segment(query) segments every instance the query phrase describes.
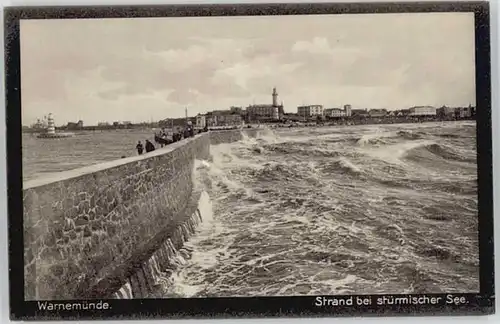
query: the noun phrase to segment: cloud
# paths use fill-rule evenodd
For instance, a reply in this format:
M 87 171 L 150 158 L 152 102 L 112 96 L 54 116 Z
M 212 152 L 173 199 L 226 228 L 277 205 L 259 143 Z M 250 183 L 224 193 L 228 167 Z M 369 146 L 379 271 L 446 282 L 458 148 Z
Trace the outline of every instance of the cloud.
M 143 55 L 152 59 L 160 59 L 159 62 L 169 69 L 173 71 L 182 71 L 190 68 L 191 66 L 199 64 L 206 61 L 211 53 L 209 53 L 206 47 L 198 45 L 193 45 L 186 49 L 170 49 L 165 51 L 151 52 L 145 52 Z
M 169 99 L 182 104 L 197 97 L 201 94 L 212 94 L 224 96 L 240 96 L 246 94 L 241 86 L 234 84 L 234 80 L 220 74 L 221 70 L 234 68 L 241 59 L 241 50 L 242 42 L 219 39 L 207 41 L 197 41 L 196 45 L 180 49 L 171 49 L 164 51 L 159 50 L 154 52 L 144 50 L 124 64 L 124 60 L 111 64 L 105 69 L 104 76 L 109 80 L 127 80 L 127 85 L 118 90 L 113 90 L 112 94 L 102 93 L 103 98 L 114 98 L 121 94 L 126 95 L 145 92 L 149 89 L 164 90 L 170 90 Z M 196 89 L 196 94 L 191 93 L 187 88 Z
M 292 47 L 292 51 L 299 52 L 304 52 L 314 54 L 334 54 L 334 49 L 330 46 L 329 42 L 326 38 L 322 37 L 314 37 L 312 41 L 297 41 Z
M 296 106 L 307 102 L 331 105 L 349 102 L 355 106 L 382 106 L 392 109 L 415 104 L 456 105 L 474 102 L 474 39 L 473 16 L 461 14 L 409 14 L 405 15 L 379 15 L 219 17 L 29 21 L 21 24 L 22 86 L 23 118 L 30 120 L 50 111 L 59 119 L 70 120 L 81 118 L 87 123 L 118 118 L 140 121 L 171 116 L 183 116 L 185 106 L 193 113 L 258 102 L 269 103 L 271 88 L 276 86 L 289 111 L 296 111 Z

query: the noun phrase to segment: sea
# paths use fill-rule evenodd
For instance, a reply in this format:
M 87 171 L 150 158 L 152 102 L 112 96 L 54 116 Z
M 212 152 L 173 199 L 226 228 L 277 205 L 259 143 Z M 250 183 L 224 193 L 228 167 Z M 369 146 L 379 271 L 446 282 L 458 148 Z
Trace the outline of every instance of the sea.
M 154 134 L 155 130 L 149 129 L 143 129 L 139 130 L 93 131 L 75 133 L 74 137 L 55 139 L 40 139 L 36 138 L 36 134 L 22 134 L 23 180 L 26 181 L 54 174 L 61 172 L 99 163 L 137 155 L 136 146 L 139 140 L 144 145 L 146 139 L 154 143 Z
M 266 129 L 256 138 L 245 137 L 241 142 L 211 146 L 212 158 L 206 161 L 197 161 L 194 173 L 196 189 L 208 192 L 213 203 L 196 232 L 185 244 L 181 260 L 175 270 L 170 273 L 157 297 L 213 297 L 314 295 L 479 292 L 479 284 L 476 139 L 476 122 L 445 122 L 435 123 Z M 134 154 L 136 141 L 151 137 L 151 132 L 106 132 L 88 134 L 58 141 L 38 140 L 26 134 L 23 140 L 23 172 L 26 179 Z

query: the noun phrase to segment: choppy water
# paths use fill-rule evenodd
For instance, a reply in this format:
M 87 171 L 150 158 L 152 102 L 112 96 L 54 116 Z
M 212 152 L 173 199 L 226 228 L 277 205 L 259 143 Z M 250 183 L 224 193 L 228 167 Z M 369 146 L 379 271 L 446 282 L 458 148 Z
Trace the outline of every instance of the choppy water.
M 208 191 L 213 201 L 213 208 L 183 250 L 172 276 L 165 280 L 161 297 L 250 296 L 322 294 L 429 293 L 436 292 L 477 292 L 479 288 L 479 273 L 477 219 L 476 123 L 468 122 L 288 129 L 263 132 L 258 139 L 246 138 L 241 142 L 211 146 L 212 161 L 198 161 L 195 173 L 197 187 Z M 41 141 L 28 136 L 23 139 L 23 168 L 25 179 L 135 154 L 135 142 L 151 136 L 151 132 L 108 132 L 83 135 L 70 139 Z
M 199 186 L 207 189 L 213 200 L 213 218 L 205 220 L 195 236 L 185 245 L 190 256 L 174 273 L 164 295 L 182 297 L 329 294 L 421 293 L 442 292 L 473 292 L 479 290 L 477 225 L 477 181 L 475 123 L 443 123 L 301 129 L 270 131 L 256 139 L 247 138 L 242 142 L 212 146 L 213 161 L 199 161 L 196 173 Z
M 76 137 L 55 139 L 37 139 L 35 134 L 23 134 L 22 141 L 23 169 L 23 179 L 28 180 L 59 172 L 78 168 L 106 161 L 119 159 L 123 156 L 132 156 L 137 154 L 135 147 L 138 141 L 142 141 L 143 145 L 146 139 L 148 139 L 153 142 L 154 137 L 153 130 L 120 130 L 118 131 L 102 131 L 78 133 Z

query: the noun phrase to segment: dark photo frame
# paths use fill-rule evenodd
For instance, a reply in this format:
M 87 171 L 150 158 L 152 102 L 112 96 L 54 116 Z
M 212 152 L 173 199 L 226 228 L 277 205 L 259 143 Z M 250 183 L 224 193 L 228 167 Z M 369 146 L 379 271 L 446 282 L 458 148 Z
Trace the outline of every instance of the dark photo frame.
M 262 317 L 372 316 L 419 315 L 464 315 L 491 314 L 495 311 L 494 282 L 491 87 L 490 37 L 490 12 L 488 2 L 469 2 L 397 3 L 234 4 L 200 5 L 59 7 L 11 7 L 5 9 L 5 37 L 8 217 L 10 314 L 11 320 L 72 319 L 124 319 Z M 184 132 L 184 142 L 170 144 L 163 150 L 163 141 L 155 139 L 162 149 L 151 153 L 147 161 L 142 156 L 126 157 L 94 166 L 84 166 L 73 174 L 65 173 L 72 181 L 62 183 L 54 177 L 27 181 L 23 174 L 23 140 L 22 100 L 21 21 L 76 19 L 124 18 L 199 17 L 346 15 L 413 13 L 473 13 L 475 32 L 475 96 L 474 119 L 476 124 L 477 202 L 478 216 L 479 292 L 452 292 L 442 291 L 384 294 L 367 295 L 362 292 L 327 294 L 228 297 L 229 292 L 219 297 L 196 296 L 192 298 L 160 298 L 152 293 L 153 288 L 149 283 L 151 275 L 143 264 L 150 264 L 153 270 L 170 258 L 195 231 L 204 216 L 199 205 L 209 200 L 204 194 L 191 196 L 180 206 L 170 206 L 156 213 L 169 216 L 167 220 L 146 217 L 139 222 L 127 221 L 148 239 L 142 242 L 130 233 L 130 244 L 119 247 L 113 243 L 99 269 L 95 270 L 93 261 L 79 261 L 78 266 L 69 270 L 68 256 L 83 255 L 82 259 L 100 254 L 91 245 L 77 245 L 67 251 L 57 243 L 71 241 L 64 226 L 72 227 L 82 211 L 87 216 L 83 220 L 95 225 L 98 233 L 125 233 L 123 228 L 100 224 L 95 219 L 101 215 L 109 215 L 120 203 L 132 199 L 133 193 L 102 191 L 123 180 L 123 172 L 138 174 L 156 167 L 162 174 L 139 179 L 152 182 L 143 188 L 145 195 L 161 186 L 169 184 L 171 190 L 194 190 L 190 182 L 174 182 L 176 176 L 192 177 L 190 171 L 181 170 L 182 160 L 190 160 L 185 165 L 193 168 L 195 159 L 211 160 L 209 146 L 242 140 L 241 131 L 214 129 L 196 135 Z M 435 250 L 427 254 L 429 258 L 439 258 L 452 263 L 454 256 Z M 73 206 L 46 201 L 64 196 L 72 190 L 76 194 L 67 198 Z M 46 265 L 39 260 L 65 260 L 66 264 Z M 92 233 L 82 226 L 81 235 L 91 241 Z M 105 222 L 122 218 L 121 212 L 114 212 Z M 127 251 L 132 245 L 141 247 L 139 253 Z M 102 201 L 110 210 L 94 209 Z M 97 243 L 104 252 L 106 242 L 96 238 Z M 277 114 L 281 114 L 279 103 L 272 102 Z M 107 268 L 112 259 L 122 265 Z M 258 146 L 252 149 L 260 155 L 265 148 Z M 317 257 L 317 262 L 322 262 L 330 256 Z M 93 170 L 95 174 L 89 178 L 85 175 Z M 127 299 L 126 294 L 134 294 L 134 299 Z M 67 255 L 61 259 L 53 253 Z M 66 219 L 73 219 L 69 225 L 65 225 Z M 93 194 L 83 191 L 88 186 Z M 260 189 L 264 195 L 270 189 Z M 127 256 L 120 260 L 119 253 Z

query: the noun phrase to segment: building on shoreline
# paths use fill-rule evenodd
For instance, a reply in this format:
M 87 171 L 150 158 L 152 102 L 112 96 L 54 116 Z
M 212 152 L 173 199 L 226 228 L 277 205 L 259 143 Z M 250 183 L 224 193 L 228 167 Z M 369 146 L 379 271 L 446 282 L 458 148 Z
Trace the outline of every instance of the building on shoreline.
M 351 112 L 351 116 L 356 117 L 368 117 L 369 115 L 368 110 L 366 109 L 352 109 Z
M 338 118 L 351 117 L 352 115 L 352 109 L 351 105 L 347 104 L 348 105 L 344 105 L 343 109 L 339 108 L 330 108 L 324 109 L 324 116 L 328 118 Z
M 448 118 L 448 119 L 452 118 L 454 119 L 467 118 L 475 116 L 475 106 L 474 108 L 471 104 L 467 107 L 451 107 L 443 106 L 439 108 L 436 110 L 437 114 L 438 117 L 443 118 Z
M 456 113 L 456 109 L 452 107 L 443 106 L 437 109 L 436 110 L 436 114 L 438 117 L 445 118 L 454 118 Z
M 337 118 L 346 117 L 346 115 L 345 111 L 339 108 L 328 108 L 324 110 L 324 116 L 328 118 Z
M 322 105 L 308 105 L 304 106 L 301 106 L 297 107 L 297 115 L 305 119 L 314 118 L 320 116 L 318 117 L 323 117 L 324 115 L 324 109 Z
M 417 106 L 409 108 L 409 116 L 436 116 L 436 108 L 431 106 Z
M 344 112 L 346 117 L 351 117 L 352 115 L 352 106 L 350 104 L 346 104 L 345 106 L 344 104 Z
M 165 127 L 169 127 L 173 124 L 177 126 L 185 125 L 188 120 L 194 124 L 196 128 L 215 127 L 239 127 L 247 123 L 292 123 L 311 122 L 323 124 L 330 119 L 333 123 L 344 122 L 348 124 L 356 123 L 387 122 L 393 123 L 397 120 L 408 120 L 413 119 L 420 121 L 429 119 L 446 120 L 466 119 L 475 116 L 475 107 L 449 108 L 445 106 L 438 109 L 431 106 L 420 106 L 390 111 L 384 108 L 380 109 L 353 109 L 350 103 L 337 108 L 325 108 L 320 104 L 297 106 L 297 113 L 285 113 L 283 102 L 278 105 L 278 93 L 275 86 L 271 94 L 272 100 L 271 104 L 252 104 L 244 108 L 240 106 L 232 106 L 224 110 L 215 110 L 204 113 L 199 113 L 194 117 L 189 117 L 181 118 L 168 119 L 159 122 L 160 126 L 166 121 Z
M 230 109 L 229 109 L 231 113 L 236 113 L 242 115 L 244 114 L 244 109 L 242 107 L 232 106 L 231 105 Z
M 200 128 L 210 127 L 227 126 L 240 126 L 244 123 L 244 119 L 245 111 L 240 107 L 234 107 L 234 106 L 227 110 L 216 110 L 208 112 L 204 114 L 197 114 L 194 121 L 195 127 Z
M 285 113 L 283 117 L 283 120 L 286 122 L 300 122 L 302 119 L 298 114 L 294 113 Z
M 202 114 L 197 114 L 194 118 L 194 122 L 197 128 L 227 126 L 242 126 L 245 122 L 254 123 L 276 122 L 283 120 L 284 112 L 284 103 L 278 104 L 278 93 L 276 88 L 273 88 L 272 95 L 272 104 L 253 104 L 246 107 L 246 109 L 240 106 L 232 106 L 227 110 L 215 110 Z
M 68 130 L 79 130 L 83 129 L 84 125 L 82 120 L 80 120 L 76 123 L 72 122 L 68 122 L 66 128 Z
M 177 118 L 168 118 L 160 121 L 156 123 L 148 123 L 149 128 L 150 127 L 156 128 L 158 127 L 164 129 L 177 129 L 185 127 L 188 122 L 195 123 L 196 123 L 196 117 L 179 117 Z
M 282 119 L 284 114 L 284 107 L 283 103 L 278 104 L 278 94 L 276 88 L 273 88 L 272 97 L 272 104 L 255 104 L 251 105 L 246 108 L 246 117 L 248 122 L 263 122 L 278 121 Z
M 195 127 L 200 128 L 205 128 L 207 125 L 206 119 L 206 115 L 204 114 L 197 114 L 195 123 Z
M 205 126 L 201 126 L 199 127 L 203 127 L 207 126 L 209 127 L 222 126 L 241 126 L 243 123 L 243 118 L 241 114 L 237 112 L 229 110 L 219 110 L 217 111 L 208 112 L 204 117 L 205 119 Z M 200 116 L 200 125 L 201 125 L 202 119 Z M 198 117 L 196 126 L 198 126 Z
M 457 108 L 455 113 L 456 118 L 467 118 L 475 115 L 475 111 L 473 107 L 469 106 L 470 107 L 463 107 Z
M 388 113 L 386 109 L 372 109 L 368 111 L 368 116 L 372 118 L 379 118 L 384 117 L 388 115 Z

